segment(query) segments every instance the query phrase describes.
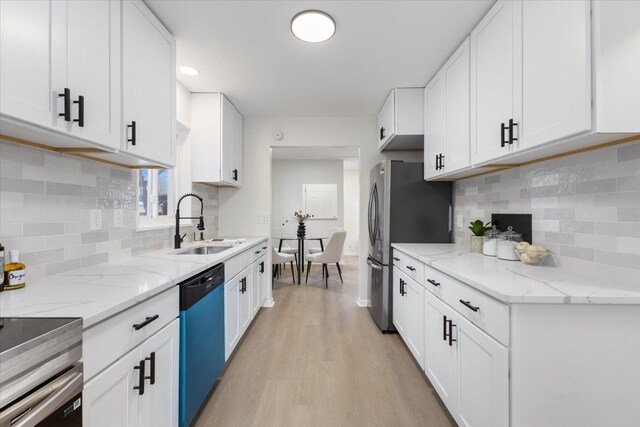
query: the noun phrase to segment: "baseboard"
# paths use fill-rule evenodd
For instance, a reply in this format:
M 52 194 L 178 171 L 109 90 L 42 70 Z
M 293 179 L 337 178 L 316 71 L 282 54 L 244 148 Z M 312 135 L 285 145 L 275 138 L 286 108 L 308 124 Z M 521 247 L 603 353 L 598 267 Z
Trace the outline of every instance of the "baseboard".
M 270 308 L 274 306 L 275 304 L 275 300 L 274 302 L 273 298 L 269 298 L 271 299 L 266 299 L 262 305 L 262 307 Z
M 359 252 L 344 252 L 344 254 L 342 255 L 349 256 L 358 256 L 359 254 Z
M 359 298 L 358 298 L 356 302 L 359 307 L 363 307 L 363 308 L 371 306 L 371 300 L 363 300 Z

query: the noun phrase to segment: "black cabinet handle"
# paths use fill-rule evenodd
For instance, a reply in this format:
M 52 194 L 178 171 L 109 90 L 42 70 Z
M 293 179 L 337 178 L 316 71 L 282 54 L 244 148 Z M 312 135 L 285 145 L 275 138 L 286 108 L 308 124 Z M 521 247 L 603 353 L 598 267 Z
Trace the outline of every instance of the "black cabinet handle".
M 435 158 L 435 170 L 439 170 L 439 155 L 436 155 Z
M 444 169 L 445 165 L 444 164 L 444 160 L 445 156 L 442 154 L 440 154 L 440 169 Z
M 447 317 L 445 316 L 443 316 L 443 340 L 446 341 L 447 339 L 447 323 L 448 325 Z
M 406 266 L 407 269 L 413 272 L 416 271 L 416 268 L 411 266 Z
M 459 302 L 464 305 L 468 308 L 475 312 L 479 311 L 479 307 L 471 305 L 470 301 L 465 301 L 461 299 L 460 298 Z
M 75 103 L 73 104 L 78 104 L 78 118 L 72 121 L 77 122 L 79 127 L 84 127 L 84 96 L 80 95 L 77 101 L 72 101 Z
M 132 121 L 130 125 L 127 125 L 127 128 L 131 128 L 131 138 L 126 140 L 129 142 L 134 146 L 136 145 L 136 121 Z
M 393 257 L 393 260 L 396 261 L 400 261 L 400 258 L 396 257 Z
M 152 322 L 158 319 L 159 317 L 160 316 L 156 314 L 156 315 L 150 317 L 146 317 L 144 321 L 140 323 L 132 325 L 135 330 L 139 330 L 143 328 Z
M 399 279 L 399 284 L 400 284 L 399 289 L 399 293 L 402 297 L 404 295 L 403 290 L 404 286 L 404 282 L 403 279 Z
M 431 279 L 427 279 L 428 282 L 434 286 L 438 287 L 439 285 L 440 287 L 440 283 L 435 281 L 436 280 Z
M 448 342 L 449 346 L 453 346 L 453 342 L 456 342 L 457 340 L 452 338 L 453 334 L 452 333 L 452 328 L 457 325 L 453 325 L 452 320 L 447 320 L 448 325 L 449 327 L 448 338 Z
M 505 139 L 505 132 L 507 129 L 507 125 L 506 127 L 505 123 L 501 123 L 501 147 L 505 147 L 510 142 Z
M 259 271 L 261 274 L 264 273 L 265 269 L 264 271 L 264 261 L 260 263 L 260 269 Z
M 58 95 L 59 97 L 63 97 L 64 105 L 63 109 L 63 113 L 59 113 L 59 116 L 64 117 L 64 121 L 70 122 L 71 120 L 71 100 L 70 89 L 65 87 L 63 93 Z
M 385 136 L 385 129 L 386 128 L 382 127 L 380 129 L 380 140 L 383 140 Z
M 268 248 L 265 246 L 263 246 L 262 249 L 265 250 Z
M 255 251 L 255 254 L 259 254 L 262 252 L 260 251 Z
M 238 171 L 237 169 L 233 169 L 232 174 L 233 172 L 232 179 L 235 181 L 239 180 L 238 179 Z
M 144 394 L 145 384 L 145 360 L 141 360 L 139 366 L 135 366 L 134 369 L 139 371 L 139 385 L 133 387 L 134 390 L 138 390 L 139 395 L 143 395 Z
M 155 352 L 150 352 L 150 357 L 146 357 L 145 360 L 148 360 L 150 363 L 150 374 L 149 376 L 145 376 L 145 379 L 149 379 L 150 381 L 150 385 L 154 385 L 155 383 Z
M 514 137 L 514 126 L 518 126 L 518 123 L 515 123 L 512 118 L 509 121 L 509 139 L 508 143 L 511 144 L 513 144 L 513 142 L 518 140 L 518 138 L 516 137 Z

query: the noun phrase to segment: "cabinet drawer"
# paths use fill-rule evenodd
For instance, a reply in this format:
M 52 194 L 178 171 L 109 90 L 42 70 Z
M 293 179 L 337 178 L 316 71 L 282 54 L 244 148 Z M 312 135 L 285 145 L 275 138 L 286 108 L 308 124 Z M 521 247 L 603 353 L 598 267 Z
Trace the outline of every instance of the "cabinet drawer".
M 251 263 L 255 262 L 256 260 L 265 254 L 266 254 L 267 250 L 266 244 L 261 243 L 255 246 L 249 250 L 249 251 L 251 255 Z
M 423 284 L 423 263 L 412 257 L 396 250 L 393 250 L 393 264 L 399 268 L 403 272 L 420 284 Z
M 454 290 L 456 281 L 450 277 L 424 264 L 424 277 L 423 284 L 426 289 L 451 306 L 455 306 L 455 292 Z
M 122 312 L 90 328 L 83 332 L 83 355 L 85 380 L 90 378 L 108 366 L 127 352 L 169 323 L 179 315 L 179 288 L 175 286 L 170 289 Z M 138 325 L 136 329 L 133 325 Z
M 241 253 L 229 259 L 224 262 L 225 266 L 225 282 L 233 278 L 245 268 L 252 263 L 252 259 L 253 249 Z
M 496 300 L 477 291 L 457 281 L 454 288 L 454 301 L 452 305 L 459 313 L 483 330 L 505 345 L 509 345 L 509 306 L 501 303 Z

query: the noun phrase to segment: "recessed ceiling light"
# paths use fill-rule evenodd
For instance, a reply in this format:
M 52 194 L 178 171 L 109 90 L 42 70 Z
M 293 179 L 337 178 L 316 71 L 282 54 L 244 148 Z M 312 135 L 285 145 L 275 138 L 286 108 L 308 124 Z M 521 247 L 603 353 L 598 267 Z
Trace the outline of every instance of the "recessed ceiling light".
M 306 10 L 295 15 L 291 21 L 291 31 L 300 40 L 313 43 L 323 42 L 330 39 L 335 34 L 336 26 L 335 21 L 331 16 L 324 12 L 316 10 Z
M 196 69 L 190 66 L 180 66 L 179 68 L 180 72 L 186 75 L 190 76 L 194 76 L 199 74 L 199 71 Z

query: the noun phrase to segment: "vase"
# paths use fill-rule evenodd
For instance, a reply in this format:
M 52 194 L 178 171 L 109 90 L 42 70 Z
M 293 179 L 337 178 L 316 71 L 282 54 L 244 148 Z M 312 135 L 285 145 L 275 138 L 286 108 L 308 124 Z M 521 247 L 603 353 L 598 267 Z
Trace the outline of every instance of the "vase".
M 300 238 L 304 238 L 306 235 L 306 227 L 304 223 L 300 223 L 298 224 L 297 233 L 297 237 Z
M 470 252 L 473 253 L 482 253 L 483 243 L 483 237 L 481 236 L 475 236 L 475 235 L 470 237 Z

